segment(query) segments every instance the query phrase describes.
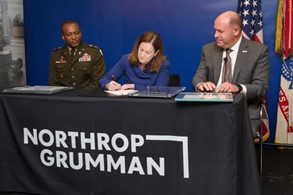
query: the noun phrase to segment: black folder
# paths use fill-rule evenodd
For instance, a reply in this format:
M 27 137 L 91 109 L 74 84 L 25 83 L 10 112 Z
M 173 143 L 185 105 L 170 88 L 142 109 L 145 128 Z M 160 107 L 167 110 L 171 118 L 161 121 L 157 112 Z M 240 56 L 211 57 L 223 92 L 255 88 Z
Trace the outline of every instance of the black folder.
M 186 87 L 177 87 L 159 86 L 147 86 L 133 93 L 129 94 L 129 97 L 136 97 L 153 98 L 171 98 L 175 96 L 181 92 L 185 91 Z

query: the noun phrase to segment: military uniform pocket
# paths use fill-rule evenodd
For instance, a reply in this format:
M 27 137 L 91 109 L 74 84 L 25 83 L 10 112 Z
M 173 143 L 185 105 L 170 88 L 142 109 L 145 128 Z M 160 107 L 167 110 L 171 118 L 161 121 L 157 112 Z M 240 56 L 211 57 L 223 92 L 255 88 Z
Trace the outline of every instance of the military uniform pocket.
M 91 68 L 90 63 L 82 62 L 84 63 L 80 63 L 76 68 L 77 70 L 82 71 L 91 71 Z

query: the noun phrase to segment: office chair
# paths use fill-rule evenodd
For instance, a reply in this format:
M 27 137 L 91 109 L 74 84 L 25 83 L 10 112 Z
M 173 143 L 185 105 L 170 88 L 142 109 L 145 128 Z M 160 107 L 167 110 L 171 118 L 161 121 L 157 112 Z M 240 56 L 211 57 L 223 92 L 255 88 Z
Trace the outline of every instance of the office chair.
M 181 82 L 180 75 L 178 74 L 170 74 L 169 78 L 169 82 L 168 86 L 181 86 Z

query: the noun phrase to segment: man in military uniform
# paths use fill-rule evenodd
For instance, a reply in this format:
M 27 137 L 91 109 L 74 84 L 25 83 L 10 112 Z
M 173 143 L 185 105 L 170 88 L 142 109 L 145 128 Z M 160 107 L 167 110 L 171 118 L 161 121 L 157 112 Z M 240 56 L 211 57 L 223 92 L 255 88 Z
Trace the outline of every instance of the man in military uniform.
M 81 41 L 82 35 L 79 25 L 76 21 L 72 20 L 65 20 L 62 25 L 62 38 L 66 44 L 62 47 L 55 49 L 51 54 L 49 69 L 49 77 L 48 84 L 54 86 L 70 86 L 78 88 L 94 88 L 99 89 L 98 85 L 100 78 L 104 75 L 106 67 L 104 62 L 104 58 L 101 49 L 95 46 L 90 45 L 86 44 Z

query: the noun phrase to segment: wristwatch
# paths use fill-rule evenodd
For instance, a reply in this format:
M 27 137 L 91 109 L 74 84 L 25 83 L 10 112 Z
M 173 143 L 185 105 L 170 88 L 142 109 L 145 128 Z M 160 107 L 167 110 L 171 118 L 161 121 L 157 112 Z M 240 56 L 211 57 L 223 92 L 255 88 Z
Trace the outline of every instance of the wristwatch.
M 242 90 L 242 86 L 240 84 L 236 84 L 237 89 L 238 89 L 237 93 L 240 93 Z

